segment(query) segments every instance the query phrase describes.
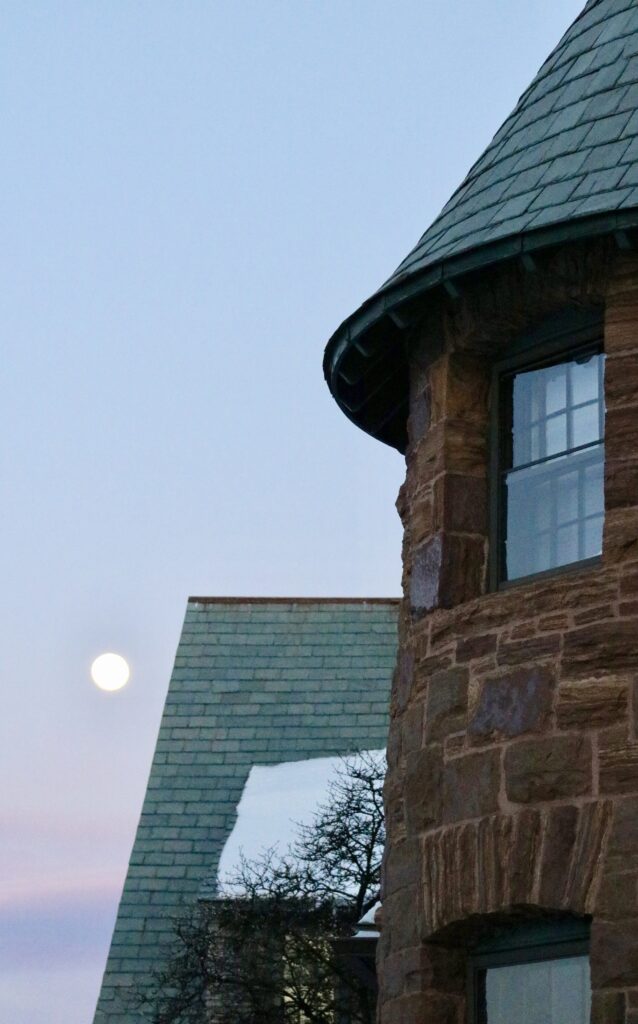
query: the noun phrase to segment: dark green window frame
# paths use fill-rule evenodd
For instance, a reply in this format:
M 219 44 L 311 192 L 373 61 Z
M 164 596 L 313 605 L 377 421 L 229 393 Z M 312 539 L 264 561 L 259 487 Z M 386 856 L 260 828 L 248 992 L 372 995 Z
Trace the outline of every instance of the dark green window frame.
M 511 926 L 497 930 L 491 938 L 480 943 L 469 953 L 467 967 L 467 990 L 468 1024 L 489 1024 L 486 1002 L 486 984 L 487 972 L 492 968 L 556 961 L 562 959 L 589 956 L 590 942 L 590 922 L 583 919 L 567 918 L 538 923 Z
M 600 307 L 585 309 L 570 309 L 548 320 L 539 328 L 521 337 L 509 349 L 507 357 L 495 363 L 492 370 L 490 409 L 490 454 L 489 477 L 490 485 L 488 587 L 492 591 L 600 563 L 600 556 L 574 562 L 510 580 L 506 578 L 505 548 L 507 531 L 507 503 L 505 491 L 505 475 L 508 470 L 508 450 L 511 445 L 512 421 L 511 388 L 504 386 L 517 373 L 543 368 L 561 362 L 603 352 L 603 313 Z

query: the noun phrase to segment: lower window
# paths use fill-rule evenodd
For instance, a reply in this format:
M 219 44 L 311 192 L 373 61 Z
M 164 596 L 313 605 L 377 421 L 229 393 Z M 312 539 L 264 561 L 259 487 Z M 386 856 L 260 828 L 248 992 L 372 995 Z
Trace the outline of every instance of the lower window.
M 589 1024 L 591 993 L 587 927 L 582 921 L 569 921 L 511 929 L 477 947 L 470 957 L 469 977 L 470 1017 L 471 1024 L 516 1024 L 522 1020 L 527 1024 Z

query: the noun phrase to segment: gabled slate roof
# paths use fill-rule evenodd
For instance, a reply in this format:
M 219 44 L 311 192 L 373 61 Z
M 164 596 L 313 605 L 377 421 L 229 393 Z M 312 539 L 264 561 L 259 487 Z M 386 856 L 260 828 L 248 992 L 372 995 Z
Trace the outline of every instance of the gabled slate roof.
M 131 993 L 144 986 L 172 939 L 172 918 L 186 902 L 213 895 L 218 859 L 236 818 L 236 809 L 252 764 L 274 764 L 385 746 L 391 678 L 396 657 L 398 600 L 229 599 L 190 598 L 169 687 L 147 789 L 94 1020 L 98 1024 L 142 1024 L 130 1001 Z
M 634 0 L 590 0 L 543 66 L 511 114 L 442 211 L 385 284 L 336 331 L 327 346 L 323 369 L 333 394 L 349 417 L 375 437 L 401 448 L 405 448 L 406 382 L 400 339 L 401 305 L 439 284 L 453 288 L 453 280 L 463 274 L 574 237 L 586 237 L 638 225 L 638 3 Z

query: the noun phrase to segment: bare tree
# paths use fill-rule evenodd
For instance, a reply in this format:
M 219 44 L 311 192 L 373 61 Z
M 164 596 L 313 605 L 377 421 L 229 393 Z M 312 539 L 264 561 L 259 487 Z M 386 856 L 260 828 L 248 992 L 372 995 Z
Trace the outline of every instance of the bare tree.
M 164 965 L 155 972 L 151 986 L 140 998 L 138 1006 L 153 1024 L 343 1024 L 371 1024 L 374 1019 L 374 994 L 359 981 L 335 953 L 334 939 L 351 934 L 359 919 L 378 901 L 384 834 L 382 791 L 384 765 L 382 756 L 366 753 L 344 758 L 329 785 L 327 800 L 318 807 L 311 824 L 298 826 L 296 839 L 282 856 L 274 848 L 255 861 L 243 860 L 235 876 L 223 882 L 217 899 L 199 903 L 175 919 L 174 944 Z

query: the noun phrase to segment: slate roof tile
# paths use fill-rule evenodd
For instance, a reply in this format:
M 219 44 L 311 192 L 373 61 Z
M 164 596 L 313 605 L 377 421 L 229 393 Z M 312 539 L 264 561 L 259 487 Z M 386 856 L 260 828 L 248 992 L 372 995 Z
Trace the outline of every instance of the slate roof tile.
M 545 223 L 558 222 L 593 209 L 603 209 L 607 201 L 613 210 L 628 200 L 625 191 L 614 197 L 612 181 L 619 180 L 615 171 L 623 154 L 618 140 L 633 144 L 623 157 L 634 160 L 633 142 L 638 136 L 638 4 L 629 0 L 599 0 L 588 4 L 542 67 L 538 75 L 440 215 L 380 291 L 386 290 L 408 270 L 417 271 L 484 242 L 487 227 L 500 223 L 501 237 Z M 598 188 L 604 201 L 597 203 L 591 190 L 578 208 L 570 201 L 577 187 L 584 191 Z M 582 172 L 603 172 L 595 179 L 588 175 L 587 183 L 581 183 Z M 507 207 L 503 201 L 529 195 L 527 206 L 523 198 Z M 562 182 L 563 188 L 545 188 L 538 195 L 536 185 L 554 186 Z M 519 222 L 522 207 L 529 214 L 527 221 Z M 542 163 L 550 163 L 544 175 L 538 172 Z M 499 200 L 495 186 L 503 192 Z M 572 175 L 573 189 L 567 186 Z M 548 214 L 540 216 L 544 206 Z

